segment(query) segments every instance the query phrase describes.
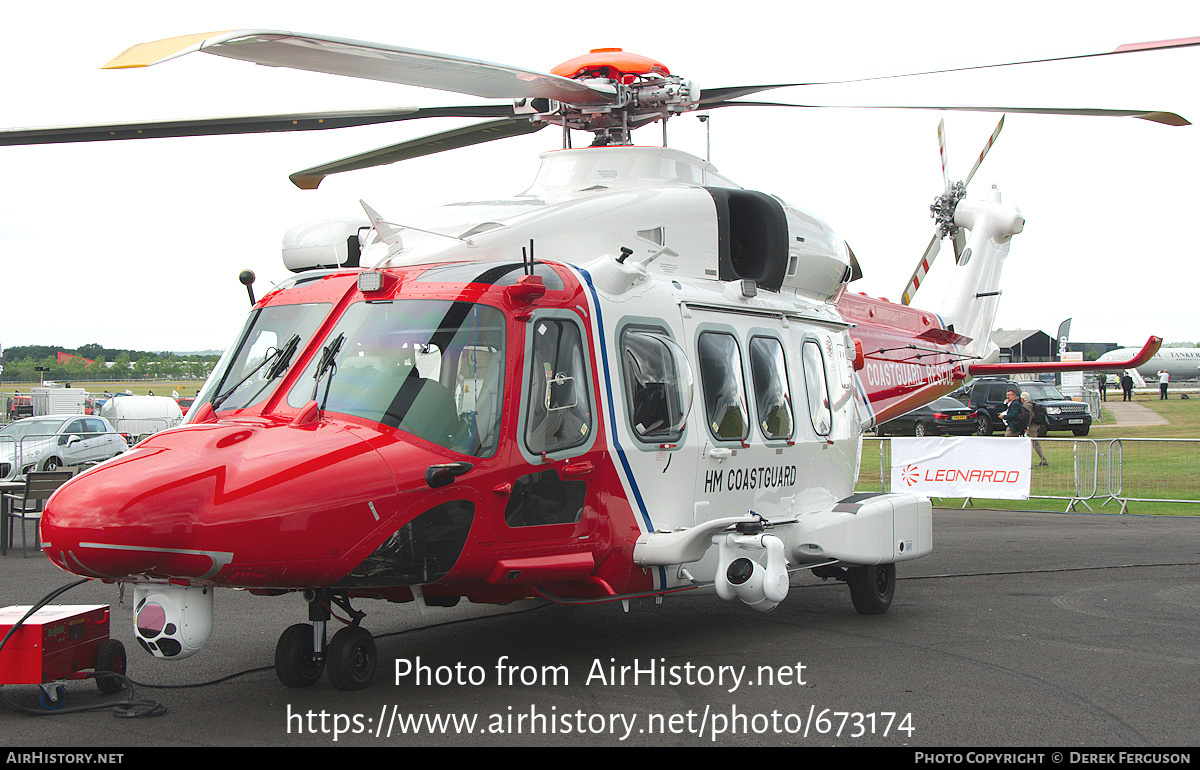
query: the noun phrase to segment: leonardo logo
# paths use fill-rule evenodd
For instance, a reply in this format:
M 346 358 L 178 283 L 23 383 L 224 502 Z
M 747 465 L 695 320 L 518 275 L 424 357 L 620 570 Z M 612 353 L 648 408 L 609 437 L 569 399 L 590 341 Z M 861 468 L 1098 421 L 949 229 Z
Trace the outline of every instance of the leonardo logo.
M 901 476 L 908 486 L 913 486 L 919 481 L 919 470 L 915 464 L 909 464 L 902 469 Z

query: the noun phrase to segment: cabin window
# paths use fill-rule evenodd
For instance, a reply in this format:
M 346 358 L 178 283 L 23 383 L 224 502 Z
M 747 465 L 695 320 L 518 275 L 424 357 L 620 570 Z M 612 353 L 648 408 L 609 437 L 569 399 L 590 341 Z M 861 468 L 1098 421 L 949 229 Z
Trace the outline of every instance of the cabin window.
M 529 375 L 529 398 L 525 436 L 527 449 L 534 454 L 558 451 L 580 445 L 588 439 L 592 428 L 584 349 L 580 328 L 570 320 L 546 318 L 537 320 L 532 328 L 532 346 Z
M 401 300 L 355 303 L 346 310 L 322 347 L 337 350 L 334 368 L 318 377 L 319 350 L 288 396 L 288 405 L 297 408 L 314 399 L 325 409 L 366 419 L 400 430 L 456 452 L 478 457 L 491 456 L 497 446 L 503 394 L 505 317 L 498 309 L 480 304 L 442 300 Z
M 691 407 L 693 387 L 692 375 L 683 350 L 661 329 L 630 327 L 623 332 L 621 339 L 623 372 L 628 413 L 631 427 L 636 438 L 647 443 L 674 443 L 682 437 L 685 422 Z
M 730 334 L 707 332 L 701 334 L 698 341 L 698 358 L 707 422 L 714 438 L 718 440 L 746 441 L 749 431 L 749 419 L 741 356 L 736 339 Z
M 802 359 L 810 418 L 814 429 L 818 435 L 829 436 L 832 424 L 832 415 L 824 360 L 820 346 L 816 341 L 806 340 L 802 347 Z
M 793 434 L 793 420 L 784 351 L 780 340 L 767 337 L 756 337 L 750 340 L 749 348 L 751 373 L 754 386 L 759 426 L 764 437 L 770 440 L 789 440 Z

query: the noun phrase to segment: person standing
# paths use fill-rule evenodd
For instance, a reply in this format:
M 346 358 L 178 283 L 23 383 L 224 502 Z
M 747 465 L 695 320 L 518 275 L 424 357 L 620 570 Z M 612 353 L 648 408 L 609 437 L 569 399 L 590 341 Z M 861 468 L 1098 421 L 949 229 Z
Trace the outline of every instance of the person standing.
M 1039 467 L 1049 465 L 1038 438 L 1044 426 L 1040 421 L 1034 404 L 1028 392 L 1023 390 L 1020 397 L 1022 405 L 1022 415 L 1024 422 L 1027 426 L 1025 435 L 1030 438 L 1034 450 L 1040 458 Z
M 1106 401 L 1107 381 L 1107 372 L 1101 372 L 1098 382 L 1098 388 L 1101 401 Z
M 1006 391 L 1005 400 L 1007 408 L 1002 416 L 1006 425 L 1005 437 L 1015 437 L 1024 435 L 1025 427 L 1022 423 L 1022 406 L 1015 388 L 1010 388 Z
M 1123 401 L 1132 401 L 1133 380 L 1130 374 L 1126 371 L 1121 378 L 1121 384 L 1123 391 Z
M 1160 394 L 1160 400 L 1164 400 L 1167 399 L 1167 392 L 1169 380 L 1169 374 L 1165 369 L 1158 372 L 1158 378 Z

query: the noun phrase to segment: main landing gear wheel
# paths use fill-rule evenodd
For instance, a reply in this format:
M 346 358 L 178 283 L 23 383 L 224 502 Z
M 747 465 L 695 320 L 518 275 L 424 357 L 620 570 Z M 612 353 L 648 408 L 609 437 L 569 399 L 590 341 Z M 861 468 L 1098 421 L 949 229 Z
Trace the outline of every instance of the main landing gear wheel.
M 286 687 L 299 688 L 312 686 L 320 679 L 325 666 L 324 661 L 318 660 L 314 654 L 313 625 L 300 623 L 291 626 L 285 630 L 278 641 L 275 653 L 275 667 L 278 678 Z
M 870 615 L 886 613 L 890 606 L 894 597 L 895 585 L 895 564 L 883 564 L 871 566 L 850 568 L 847 572 L 847 582 L 849 586 L 854 607 L 861 614 Z
M 328 664 L 330 680 L 336 688 L 342 690 L 359 690 L 368 686 L 373 676 L 377 660 L 377 654 L 375 641 L 369 632 L 358 626 L 348 626 L 336 632 L 328 646 L 326 659 Z

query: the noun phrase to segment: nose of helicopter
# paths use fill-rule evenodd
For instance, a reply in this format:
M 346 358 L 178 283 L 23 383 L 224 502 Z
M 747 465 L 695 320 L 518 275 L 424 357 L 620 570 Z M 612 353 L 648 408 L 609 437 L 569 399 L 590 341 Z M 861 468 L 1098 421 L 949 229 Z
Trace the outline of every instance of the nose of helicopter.
M 395 511 L 396 479 L 377 452 L 353 431 L 327 423 L 311 429 L 265 424 L 190 425 L 149 438 L 130 451 L 65 483 L 46 504 L 41 523 L 42 550 L 62 569 L 88 577 L 225 582 L 238 571 L 244 582 L 269 584 L 286 574 L 299 579 L 328 569 Z

